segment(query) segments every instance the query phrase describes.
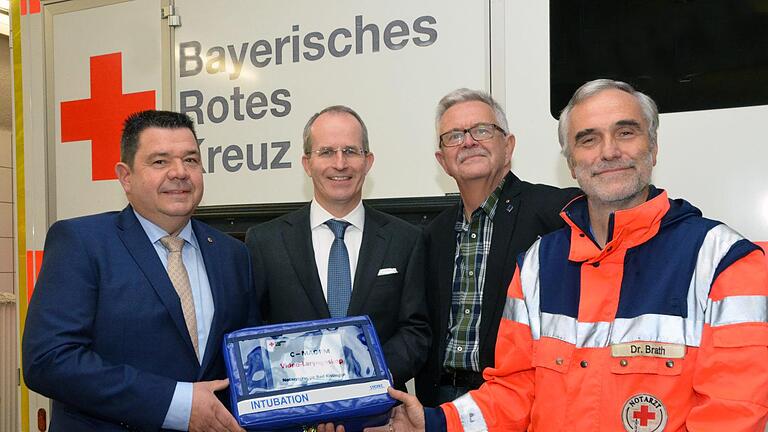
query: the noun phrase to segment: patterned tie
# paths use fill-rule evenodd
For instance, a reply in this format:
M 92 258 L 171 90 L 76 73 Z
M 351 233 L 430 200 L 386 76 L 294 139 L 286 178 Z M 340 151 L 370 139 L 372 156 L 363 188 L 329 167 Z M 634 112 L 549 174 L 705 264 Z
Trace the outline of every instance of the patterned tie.
M 327 301 L 331 317 L 336 318 L 346 316 L 351 296 L 351 277 L 348 252 L 344 241 L 344 237 L 346 229 L 350 224 L 349 222 L 331 219 L 325 222 L 334 234 L 335 238 L 330 249 L 328 266 L 327 293 Z
M 169 277 L 179 297 L 186 325 L 196 353 L 199 360 L 199 348 L 195 308 L 188 274 L 182 259 L 182 249 L 185 243 L 183 238 L 172 236 L 167 236 L 160 239 L 161 242 L 168 251 L 168 262 L 167 269 Z

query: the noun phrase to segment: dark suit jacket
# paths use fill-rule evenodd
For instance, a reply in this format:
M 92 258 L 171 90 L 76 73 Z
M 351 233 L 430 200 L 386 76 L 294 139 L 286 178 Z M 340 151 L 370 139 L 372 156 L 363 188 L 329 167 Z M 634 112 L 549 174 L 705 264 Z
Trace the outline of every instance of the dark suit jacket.
M 248 251 L 242 243 L 193 219 L 192 226 L 202 252 L 213 297 L 215 311 L 202 364 L 198 363 L 185 323 L 179 299 L 159 258 L 130 206 L 120 212 L 113 212 L 56 222 L 48 231 L 41 271 L 29 306 L 22 345 L 24 377 L 29 388 L 54 400 L 50 431 L 107 431 L 131 429 L 159 430 L 165 417 L 177 381 L 191 382 L 226 378 L 221 346 L 224 333 L 256 324 L 259 308 L 253 303 L 252 280 Z
M 498 329 L 505 302 L 507 289 L 515 270 L 517 254 L 525 251 L 540 235 L 559 229 L 564 223 L 558 214 L 564 205 L 581 192 L 577 188 L 561 189 L 522 181 L 510 172 L 503 188 L 493 220 L 494 226 L 483 289 L 481 318 L 479 334 L 479 358 L 481 370 L 494 365 L 494 352 Z M 456 204 L 436 217 L 426 229 L 427 255 L 427 295 L 433 339 L 427 363 L 416 379 L 416 389 L 419 400 L 427 406 L 434 406 L 447 344 L 456 248 L 456 234 L 455 227 L 461 204 Z
M 384 354 L 396 385 L 402 388 L 405 381 L 413 377 L 425 361 L 430 341 L 424 290 L 424 267 L 423 240 L 419 229 L 397 218 L 365 206 L 365 225 L 348 312 L 348 316 L 367 315 L 371 318 L 383 347 Z M 310 227 L 309 210 L 307 206 L 269 222 L 250 228 L 247 233 L 246 242 L 253 259 L 255 281 L 264 319 L 271 323 L 277 323 L 324 319 L 330 316 L 316 267 Z M 398 273 L 378 276 L 379 269 L 396 268 Z

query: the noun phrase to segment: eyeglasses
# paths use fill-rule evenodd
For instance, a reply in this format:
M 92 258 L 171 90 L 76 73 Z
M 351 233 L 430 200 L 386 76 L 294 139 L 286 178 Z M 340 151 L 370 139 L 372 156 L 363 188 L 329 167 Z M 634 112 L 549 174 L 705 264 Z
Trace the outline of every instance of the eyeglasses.
M 470 128 L 461 130 L 459 129 L 455 129 L 444 133 L 439 136 L 440 144 L 445 147 L 453 147 L 461 145 L 465 142 L 466 133 L 469 133 L 472 138 L 477 141 L 483 141 L 491 139 L 496 135 L 497 130 L 506 136 L 506 132 L 502 128 L 494 124 L 478 123 Z
M 306 154 L 310 156 L 313 154 L 319 158 L 324 159 L 331 159 L 335 157 L 337 152 L 341 152 L 342 156 L 345 158 L 359 158 L 364 156 L 369 152 L 361 148 L 353 147 L 340 147 L 334 148 L 328 147 L 324 147 L 317 150 L 312 150 Z

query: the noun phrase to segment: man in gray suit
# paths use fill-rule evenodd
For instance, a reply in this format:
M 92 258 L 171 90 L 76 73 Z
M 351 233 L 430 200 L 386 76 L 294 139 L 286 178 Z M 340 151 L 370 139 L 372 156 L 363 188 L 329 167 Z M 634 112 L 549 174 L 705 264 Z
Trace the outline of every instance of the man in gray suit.
M 396 387 L 403 388 L 406 381 L 413 378 L 425 361 L 430 340 L 424 289 L 424 253 L 422 236 L 417 228 L 399 219 L 371 208 L 361 201 L 364 180 L 375 159 L 369 149 L 367 128 L 355 110 L 342 106 L 331 106 L 312 116 L 305 127 L 303 135 L 304 145 L 303 168 L 313 182 L 314 198 L 309 205 L 272 221 L 250 228 L 245 239 L 252 255 L 256 290 L 260 296 L 265 322 L 279 323 L 368 314 L 374 324 Z

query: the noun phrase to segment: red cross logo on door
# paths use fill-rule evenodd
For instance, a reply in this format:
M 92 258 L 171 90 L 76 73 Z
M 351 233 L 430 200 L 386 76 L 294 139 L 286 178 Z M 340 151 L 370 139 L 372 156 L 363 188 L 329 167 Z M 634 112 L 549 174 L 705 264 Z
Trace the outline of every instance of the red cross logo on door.
M 155 108 L 155 90 L 123 94 L 122 79 L 121 52 L 90 57 L 90 89 L 91 97 L 87 99 L 61 102 L 61 143 L 90 140 L 92 156 L 91 164 L 93 181 L 117 179 L 113 168 L 120 158 L 120 140 L 123 122 L 128 115 L 138 111 Z

